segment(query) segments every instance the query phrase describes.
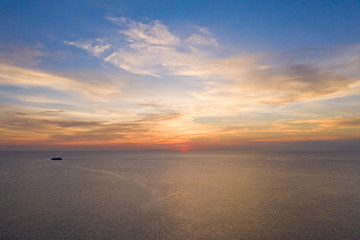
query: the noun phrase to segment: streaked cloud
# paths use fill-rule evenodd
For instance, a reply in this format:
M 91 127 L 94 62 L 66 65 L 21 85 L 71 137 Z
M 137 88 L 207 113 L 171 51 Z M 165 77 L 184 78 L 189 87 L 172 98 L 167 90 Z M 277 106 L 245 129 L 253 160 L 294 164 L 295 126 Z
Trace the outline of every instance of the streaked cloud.
M 102 31 L 108 34 L 89 39 L 61 40 L 62 47 L 69 49 L 76 48 L 83 49 L 85 54 L 73 54 L 69 57 L 91 60 L 92 67 L 98 63 L 98 69 L 61 70 L 48 68 L 40 61 L 33 65 L 20 64 L 2 59 L 0 65 L 0 120 L 1 144 L 28 146 L 32 143 L 55 145 L 123 145 L 130 144 L 180 147 L 226 145 L 233 146 L 253 143 L 350 139 L 359 138 L 354 130 L 358 130 L 360 112 L 356 109 L 360 92 L 359 45 L 333 47 L 325 50 L 313 49 L 297 50 L 292 53 L 265 53 L 251 54 L 240 48 L 225 47 L 207 27 L 190 26 L 190 31 L 180 31 L 159 21 L 140 22 L 125 18 L 107 17 L 108 21 L 115 25 L 117 29 Z M 51 56 L 39 50 L 34 51 L 24 50 L 24 56 L 31 55 L 34 59 Z
M 152 21 L 147 24 L 139 22 L 133 21 L 129 21 L 127 30 L 119 31 L 123 34 L 127 36 L 127 41 L 135 45 L 131 45 L 134 46 L 144 44 L 155 45 L 174 46 L 180 43 L 179 38 L 170 32 L 167 26 L 166 26 L 159 21 Z
M 141 116 L 141 115 L 126 121 L 114 121 L 110 120 L 94 121 L 89 121 L 68 119 L 66 113 L 62 112 L 46 112 L 39 113 L 8 112 L 0 118 L 1 128 L 2 135 L 7 137 L 7 141 L 21 141 L 25 144 L 34 139 L 40 139 L 49 141 L 49 143 L 76 142 L 89 142 L 93 141 L 97 142 L 101 141 L 118 142 L 130 141 L 134 143 L 142 143 L 145 141 L 150 141 L 156 143 L 182 142 L 184 137 L 174 133 L 174 129 L 167 123 L 182 117 L 180 113 L 172 113 L 152 114 Z M 168 141 L 168 136 L 164 137 L 165 132 L 172 136 L 172 140 Z
M 355 87 L 359 86 L 360 73 L 356 69 L 357 61 L 345 49 L 332 56 L 336 60 L 330 61 L 319 58 L 319 62 L 310 64 L 303 62 L 291 63 L 283 62 L 279 59 L 273 59 L 264 64 L 266 58 L 249 54 L 222 56 L 217 56 L 216 51 L 206 47 L 211 46 L 216 47 L 220 44 L 206 28 L 194 28 L 195 32 L 187 36 L 176 35 L 165 25 L 159 21 L 151 21 L 147 23 L 138 22 L 123 18 L 111 18 L 110 21 L 116 21 L 125 30 L 119 30 L 118 37 L 125 40 L 120 42 L 115 39 L 108 39 L 112 47 L 110 51 L 100 57 L 94 50 L 85 46 L 77 46 L 87 50 L 92 54 L 99 57 L 104 61 L 135 74 L 146 75 L 163 78 L 170 78 L 179 77 L 202 81 L 204 91 L 193 91 L 193 96 L 206 101 L 221 99 L 231 102 L 244 102 L 258 104 L 282 104 L 302 100 L 314 99 L 334 96 L 346 92 Z M 349 58 L 347 66 L 338 66 L 336 59 L 345 59 Z M 352 69 L 352 73 L 344 70 L 345 69 Z M 359 50 L 354 47 L 358 52 L 354 55 L 358 56 Z
M 43 72 L 19 67 L 5 64 L 0 64 L 0 84 L 3 85 L 13 86 L 28 87 L 43 87 L 56 90 L 68 92 L 73 92 L 77 94 L 80 94 L 88 98 L 101 100 L 105 100 L 109 94 L 122 91 L 116 87 L 104 82 L 97 84 L 90 82 L 82 80 L 77 80 Z M 33 100 L 37 101 L 35 98 Z
M 35 66 L 41 63 L 46 57 L 50 57 L 53 55 L 57 55 L 57 53 L 53 53 L 47 52 L 43 49 L 43 46 L 39 43 L 32 47 L 28 46 L 15 46 L 7 44 L 2 44 L 0 41 L 0 63 L 12 65 Z
M 205 93 L 199 93 L 199 97 L 206 98 L 218 98 L 224 96 L 232 97 L 234 101 L 248 101 L 259 104 L 282 104 L 302 100 L 314 99 L 328 97 L 335 97 L 350 90 L 359 84 L 359 78 L 353 78 L 343 75 L 338 74 L 334 71 L 304 64 L 297 65 L 288 65 L 278 68 L 266 68 L 262 69 L 255 66 L 249 67 L 244 71 L 242 70 L 231 73 L 231 70 L 226 71 L 229 81 L 214 81 Z
M 73 42 L 69 41 L 64 41 L 65 44 L 71 46 L 73 46 L 87 50 L 89 53 L 95 56 L 99 57 L 103 52 L 111 47 L 111 44 L 108 44 L 104 42 L 105 41 L 101 39 L 97 39 L 93 41 L 92 40 L 82 41 L 77 41 Z
M 343 120 L 339 122 L 340 125 L 345 127 L 354 128 L 352 127 L 360 128 L 360 118 L 356 118 L 358 119 L 351 119 Z
M 210 33 L 208 29 L 204 27 L 198 27 L 199 33 L 194 33 L 189 36 L 185 41 L 191 45 L 198 46 L 218 46 L 218 43 L 216 39 L 214 38 L 212 33 Z

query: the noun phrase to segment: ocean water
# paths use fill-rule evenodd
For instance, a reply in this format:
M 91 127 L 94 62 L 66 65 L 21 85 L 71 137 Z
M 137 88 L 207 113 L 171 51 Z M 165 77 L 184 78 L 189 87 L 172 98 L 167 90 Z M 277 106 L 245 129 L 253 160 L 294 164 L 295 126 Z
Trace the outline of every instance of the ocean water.
M 138 152 L 0 152 L 0 239 L 182 239 L 277 239 L 360 239 L 360 152 L 187 152 L 146 151 Z M 63 161 L 50 161 L 56 154 L 63 157 Z

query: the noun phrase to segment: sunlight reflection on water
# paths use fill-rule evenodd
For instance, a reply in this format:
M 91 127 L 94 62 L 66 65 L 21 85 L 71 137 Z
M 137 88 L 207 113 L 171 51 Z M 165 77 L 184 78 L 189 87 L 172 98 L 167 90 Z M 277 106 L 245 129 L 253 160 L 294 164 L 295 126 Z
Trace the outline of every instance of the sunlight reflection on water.
M 50 161 L 51 153 L 41 152 L 16 153 L 0 152 L 0 193 L 2 197 L 0 208 L 0 239 L 7 239 L 358 239 L 360 231 L 360 153 L 300 153 L 197 152 L 62 152 L 63 161 Z

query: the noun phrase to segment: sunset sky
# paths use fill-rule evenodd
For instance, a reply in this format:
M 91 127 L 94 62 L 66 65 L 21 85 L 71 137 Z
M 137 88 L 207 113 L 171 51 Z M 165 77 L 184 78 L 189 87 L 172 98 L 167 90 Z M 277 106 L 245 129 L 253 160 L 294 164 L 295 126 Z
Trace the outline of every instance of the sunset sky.
M 360 150 L 360 1 L 299 1 L 174 1 L 42 1 L 38 0 L 16 1 L 5 0 L 0 2 L 0 150 L 146 150 L 153 149 L 176 150 L 240 150 L 244 149 L 321 150 Z

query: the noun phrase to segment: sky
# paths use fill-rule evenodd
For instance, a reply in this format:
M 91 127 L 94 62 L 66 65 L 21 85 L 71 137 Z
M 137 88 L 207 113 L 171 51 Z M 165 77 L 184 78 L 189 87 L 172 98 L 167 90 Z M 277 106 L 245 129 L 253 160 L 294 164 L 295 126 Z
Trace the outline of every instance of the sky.
M 220 1 L 176 1 L 110 1 L 39 1 L 2 0 L 0 4 L 0 150 L 259 150 L 360 150 L 360 1 L 343 0 L 285 1 L 268 0 Z

